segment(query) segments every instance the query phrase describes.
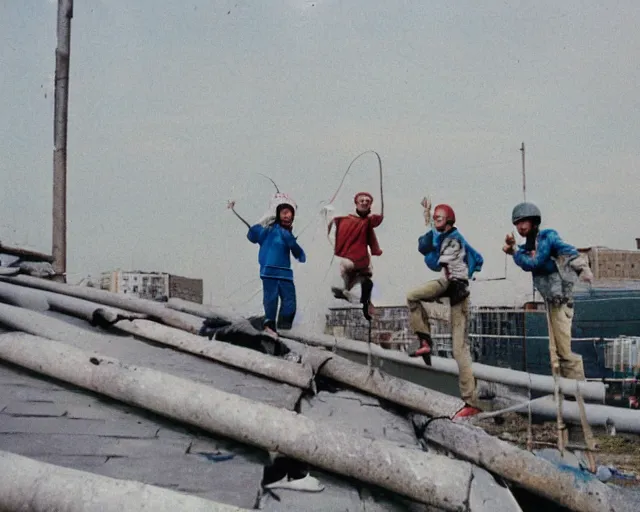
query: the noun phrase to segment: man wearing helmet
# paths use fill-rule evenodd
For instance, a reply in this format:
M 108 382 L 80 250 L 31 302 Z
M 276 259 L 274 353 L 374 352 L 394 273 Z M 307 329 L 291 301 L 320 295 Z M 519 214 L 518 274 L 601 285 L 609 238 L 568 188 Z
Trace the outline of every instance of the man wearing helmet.
M 418 249 L 430 269 L 437 272 L 443 271 L 445 275 L 410 291 L 407 295 L 410 325 L 420 341 L 420 346 L 410 354 L 411 358 L 422 356 L 427 365 L 431 365 L 432 340 L 430 335 L 429 314 L 422 302 L 432 302 L 444 297 L 449 298 L 452 335 L 453 354 L 459 369 L 459 385 L 461 397 L 466 404 L 455 416 L 464 417 L 482 412 L 477 407 L 476 383 L 472 371 L 472 362 L 467 332 L 469 292 L 469 279 L 482 268 L 483 258 L 474 248 L 470 246 L 454 225 L 456 221 L 454 210 L 448 204 L 441 204 L 435 207 L 433 217 L 433 228 L 418 239 Z M 425 197 L 421 203 L 424 209 L 425 225 L 431 226 L 431 202 Z
M 514 262 L 525 271 L 531 272 L 534 285 L 545 301 L 549 332 L 549 348 L 553 374 L 583 381 L 585 377 L 582 358 L 571 351 L 571 332 L 573 316 L 573 288 L 578 276 L 585 281 L 590 282 L 594 279 L 586 258 L 578 253 L 575 247 L 563 241 L 554 229 L 540 229 L 541 213 L 538 207 L 532 203 L 524 202 L 515 206 L 512 212 L 512 223 L 526 242 L 518 247 L 512 234 L 506 235 L 503 250 L 506 254 L 513 255 Z
M 260 275 L 263 285 L 263 303 L 265 315 L 264 326 L 265 332 L 277 338 L 276 321 L 278 329 L 290 329 L 296 313 L 296 293 L 290 259 L 291 254 L 303 264 L 306 260 L 305 253 L 292 233 L 292 228 L 296 210 L 296 203 L 286 194 L 278 193 L 273 197 L 268 211 L 257 224 L 250 226 L 241 218 L 249 228 L 247 236 L 249 241 L 260 246 L 258 257 L 260 268 Z M 230 201 L 227 207 L 234 211 L 235 201 Z M 278 304 L 280 300 L 280 308 L 278 312 Z
M 349 300 L 348 292 L 357 284 L 361 284 L 361 302 L 363 306 L 363 313 L 367 320 L 371 320 L 372 305 L 370 301 L 373 287 L 371 262 L 370 255 L 378 256 L 382 254 L 374 229 L 383 222 L 383 211 L 379 215 L 371 213 L 372 195 L 367 192 L 360 192 L 355 195 L 354 200 L 356 207 L 356 212 L 347 216 L 335 217 L 328 222 L 328 234 L 335 224 L 335 241 L 334 254 L 341 258 L 340 269 L 340 274 L 343 281 L 343 288 L 332 287 L 332 291 L 335 297 Z

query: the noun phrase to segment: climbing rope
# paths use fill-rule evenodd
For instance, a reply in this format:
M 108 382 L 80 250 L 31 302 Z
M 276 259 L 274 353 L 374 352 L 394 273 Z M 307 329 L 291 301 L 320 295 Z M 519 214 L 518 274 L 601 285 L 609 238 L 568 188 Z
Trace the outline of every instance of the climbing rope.
M 380 186 L 380 194 L 381 208 L 383 212 L 383 182 L 382 167 L 381 158 L 379 154 L 373 150 L 368 150 L 363 152 L 358 155 L 352 160 L 343 176 L 341 181 L 338 187 L 332 197 L 329 201 L 329 205 L 333 203 L 342 187 L 347 176 L 351 169 L 351 168 L 356 161 L 365 154 L 372 153 L 376 155 L 378 163 Z
M 384 215 L 383 183 L 383 175 L 381 159 L 380 155 L 375 150 L 368 150 L 359 154 L 351 161 L 344 174 L 335 192 L 325 207 L 332 205 L 339 193 L 349 172 L 350 172 L 353 165 L 358 159 L 364 155 L 371 153 L 375 154 L 378 162 L 378 167 L 380 187 L 380 193 L 381 215 Z M 333 245 L 329 236 L 330 232 L 330 226 L 327 232 L 327 238 L 330 244 Z M 325 212 L 325 222 L 326 220 L 326 210 Z

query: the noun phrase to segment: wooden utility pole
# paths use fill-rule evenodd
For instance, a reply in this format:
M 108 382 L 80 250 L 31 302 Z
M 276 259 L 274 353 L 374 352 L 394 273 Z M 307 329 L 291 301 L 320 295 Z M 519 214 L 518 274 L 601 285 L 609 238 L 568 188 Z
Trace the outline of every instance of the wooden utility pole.
M 73 14 L 73 0 L 58 0 L 56 61 L 54 91 L 54 141 L 53 164 L 53 196 L 52 255 L 54 259 L 53 266 L 56 273 L 56 280 L 66 282 L 66 213 L 67 129 L 68 109 L 71 21 Z
M 525 163 L 525 145 L 523 141 L 520 150 L 522 153 L 522 181 L 523 199 L 525 203 L 526 201 L 526 184 Z
M 522 154 L 522 181 L 523 201 L 526 202 L 526 184 L 525 161 L 525 146 L 524 142 L 522 142 L 520 150 Z M 532 301 L 535 301 L 535 287 L 536 286 L 532 285 Z M 525 363 L 525 369 L 526 367 L 526 361 Z

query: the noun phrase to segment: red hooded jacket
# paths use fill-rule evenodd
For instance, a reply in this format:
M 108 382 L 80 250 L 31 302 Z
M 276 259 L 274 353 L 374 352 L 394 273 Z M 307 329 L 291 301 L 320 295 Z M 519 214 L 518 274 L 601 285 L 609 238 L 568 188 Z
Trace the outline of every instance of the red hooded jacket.
M 382 223 L 383 219 L 382 215 L 374 214 L 370 214 L 365 217 L 353 214 L 347 216 L 335 217 L 331 223 L 336 225 L 336 230 L 334 254 L 339 257 L 348 259 L 354 262 L 356 270 L 369 267 L 370 262 L 369 247 L 371 250 L 371 255 L 378 256 L 382 254 L 374 229 Z M 331 224 L 329 224 L 329 233 L 331 229 Z

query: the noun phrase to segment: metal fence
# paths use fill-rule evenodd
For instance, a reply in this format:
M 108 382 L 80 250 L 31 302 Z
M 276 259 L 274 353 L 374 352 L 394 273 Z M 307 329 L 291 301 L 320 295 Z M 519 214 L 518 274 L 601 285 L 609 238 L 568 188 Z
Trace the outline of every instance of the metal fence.
M 605 348 L 605 366 L 613 371 L 616 376 L 632 376 L 640 373 L 640 337 L 635 337 L 624 336 L 608 341 Z
M 468 335 L 473 360 L 484 364 L 542 374 L 550 374 L 550 364 L 546 318 L 545 312 L 511 308 L 472 307 L 470 311 Z M 633 377 L 640 372 L 640 337 L 621 336 L 617 337 L 573 337 L 572 349 L 582 357 L 587 378 Z M 372 341 L 384 347 L 404 351 L 417 341 L 409 327 L 407 307 L 383 308 L 372 327 Z M 363 341 L 368 340 L 368 324 L 359 309 L 349 309 L 345 308 L 327 316 L 327 333 Z M 431 330 L 434 343 L 434 353 L 442 357 L 452 357 L 452 344 L 448 316 L 437 314 L 431 321 Z

